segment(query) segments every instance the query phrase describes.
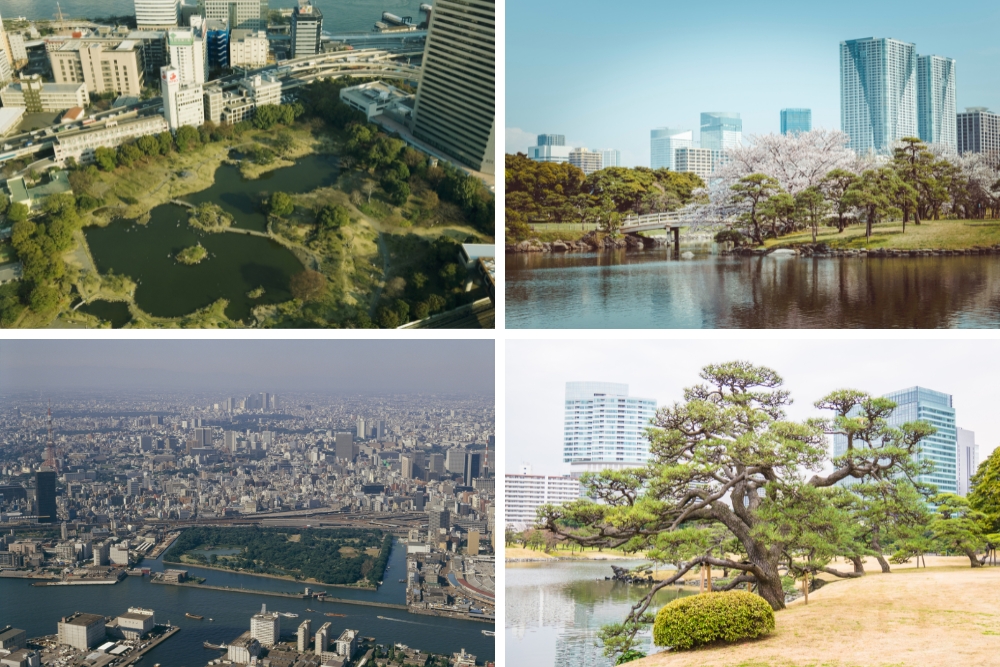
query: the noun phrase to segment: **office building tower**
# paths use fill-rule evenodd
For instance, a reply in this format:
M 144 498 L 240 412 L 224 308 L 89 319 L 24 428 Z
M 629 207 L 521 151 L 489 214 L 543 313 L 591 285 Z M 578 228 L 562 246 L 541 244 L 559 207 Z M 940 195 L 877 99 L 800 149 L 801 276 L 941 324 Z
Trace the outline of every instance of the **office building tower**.
M 277 644 L 280 638 L 280 616 L 276 613 L 268 613 L 265 604 L 260 612 L 251 617 L 251 637 L 259 641 L 262 646 L 268 647 Z
M 645 432 L 656 412 L 656 400 L 629 396 L 627 384 L 603 382 L 566 382 L 563 462 L 571 464 L 571 476 L 578 477 L 585 472 L 599 472 L 606 469 L 619 469 L 644 465 L 649 457 L 649 443 Z
M 447 450 L 445 465 L 447 472 L 455 474 L 460 474 L 464 472 L 465 460 L 465 450 L 460 448 L 454 448 Z
M 39 523 L 55 523 L 57 519 L 56 494 L 56 472 L 49 470 L 41 470 L 36 473 L 36 491 L 37 513 Z
M 323 16 L 321 11 L 306 0 L 299 0 L 299 5 L 293 10 L 291 21 L 291 52 L 292 58 L 307 57 L 319 53 L 321 49 L 321 40 Z
M 674 169 L 674 163 L 675 153 L 678 148 L 691 148 L 694 144 L 693 131 L 667 128 L 658 128 L 651 130 L 651 153 L 650 167 L 655 170 L 661 168 Z
M 331 623 L 326 621 L 316 632 L 314 642 L 314 651 L 315 655 L 320 656 L 327 651 L 329 646 L 331 630 Z
M 427 471 L 431 473 L 443 474 L 445 472 L 444 461 L 444 455 L 440 453 L 430 453 L 428 457 Z
M 480 531 L 476 530 L 469 530 L 467 534 L 467 555 L 475 556 L 479 554 L 480 544 Z
M 225 431 L 224 436 L 224 447 L 227 452 L 234 453 L 237 451 L 237 444 L 239 433 L 235 431 Z
M 438 544 L 442 531 L 447 532 L 451 526 L 451 519 L 449 510 L 441 508 L 433 508 L 428 511 L 428 543 L 434 545 Z
M 495 174 L 495 0 L 436 0 L 425 46 L 422 77 L 418 87 L 414 109 L 413 132 L 416 137 L 461 163 L 487 174 Z
M 297 652 L 304 653 L 308 651 L 311 639 L 311 619 L 306 619 L 299 624 L 297 631 Z
M 903 138 L 917 136 L 917 58 L 914 44 L 886 38 L 865 38 L 841 42 L 840 48 L 841 80 L 841 129 L 849 136 L 849 147 L 859 153 L 885 153 L 891 151 L 893 144 Z
M 537 136 L 537 146 L 565 146 L 565 135 L 549 134 L 541 134 Z
M 742 121 L 739 113 L 725 112 L 701 112 L 700 147 L 716 151 L 726 151 L 740 146 L 742 142 Z
M 523 466 L 519 474 L 505 474 L 505 496 L 506 503 L 505 522 L 515 530 L 521 531 L 535 525 L 538 507 L 547 504 L 560 504 L 574 501 L 582 497 L 582 488 L 579 480 L 570 476 L 533 475 L 530 466 Z
M 598 151 L 602 156 L 602 168 L 616 167 L 620 167 L 622 166 L 620 150 L 615 149 L 599 149 Z
M 965 112 L 957 115 L 957 140 L 958 152 L 963 155 L 967 153 L 991 153 L 1000 155 L 1000 114 L 991 112 L 985 107 L 967 107 Z
M 183 126 L 201 126 L 204 122 L 204 109 L 203 88 L 201 84 L 181 84 L 179 71 L 171 65 L 161 68 L 161 93 L 164 104 L 164 116 L 170 129 L 174 131 Z
M 979 448 L 975 441 L 975 432 L 958 427 L 957 432 L 957 479 L 958 495 L 967 496 L 971 490 L 971 478 L 977 471 L 979 464 Z
M 466 452 L 464 470 L 464 484 L 467 486 L 472 486 L 472 480 L 479 478 L 481 474 L 482 454 L 478 452 Z
M 387 429 L 385 420 L 380 420 L 377 422 L 376 437 L 379 440 L 384 440 L 387 435 Z
M 954 59 L 933 55 L 920 55 L 917 59 L 917 103 L 918 137 L 927 144 L 939 144 L 957 151 L 956 120 L 957 113 L 956 100 L 956 63 Z
M 200 14 L 207 20 L 225 21 L 231 30 L 239 29 L 257 31 L 267 29 L 269 9 L 268 0 L 199 0 Z
M 207 63 L 209 70 L 216 69 L 227 69 L 233 65 L 231 58 L 232 43 L 228 26 L 223 22 L 206 22 L 204 37 L 206 43 Z M 264 49 L 264 56 L 266 65 L 267 46 L 265 42 Z M 246 32 L 240 34 L 260 34 Z M 245 54 L 241 51 L 240 56 Z
M 713 151 L 706 148 L 678 148 L 675 152 L 675 164 L 674 171 L 681 173 L 682 172 L 693 173 L 700 176 L 706 185 L 713 170 Z
M 781 134 L 786 135 L 807 132 L 811 131 L 812 127 L 811 120 L 811 109 L 801 108 L 787 108 L 780 111 Z
M 358 418 L 356 425 L 356 436 L 359 440 L 366 438 L 366 431 L 365 433 L 366 426 L 364 418 Z
M 580 169 L 587 175 L 600 170 L 603 168 L 603 158 L 602 153 L 584 148 L 575 148 L 570 151 L 568 160 L 570 164 Z
M 414 459 L 413 455 L 403 455 L 400 457 L 401 469 L 401 476 L 405 479 L 413 479 L 415 470 Z
M 569 161 L 569 156 L 573 148 L 566 146 L 545 144 L 541 145 L 528 147 L 527 155 L 529 159 L 538 162 L 543 162 L 564 163 Z
M 176 0 L 134 0 L 134 8 L 137 28 L 141 30 L 169 28 L 178 26 L 180 11 L 180 2 Z
M 338 432 L 335 437 L 335 442 L 336 458 L 348 461 L 353 461 L 356 456 L 356 448 L 353 441 L 353 435 L 349 432 Z
M 132 496 L 137 496 L 141 495 L 141 479 L 136 478 L 132 478 L 127 481 L 127 495 Z

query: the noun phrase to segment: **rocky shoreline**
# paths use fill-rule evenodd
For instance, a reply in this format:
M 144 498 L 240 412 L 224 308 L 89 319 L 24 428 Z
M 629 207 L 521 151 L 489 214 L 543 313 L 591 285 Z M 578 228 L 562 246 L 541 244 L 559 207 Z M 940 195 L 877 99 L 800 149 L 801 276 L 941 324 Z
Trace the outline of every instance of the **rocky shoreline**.
M 721 255 L 740 256 L 761 256 L 771 254 L 807 257 L 876 257 L 880 258 L 897 257 L 963 256 L 968 255 L 1000 255 L 1000 244 L 993 246 L 976 246 L 964 249 L 895 249 L 887 248 L 865 249 L 843 249 L 833 248 L 825 244 L 805 244 L 789 247 L 755 248 L 736 248 L 719 251 Z
M 545 253 L 572 252 L 591 252 L 599 250 L 634 249 L 645 249 L 666 245 L 670 240 L 666 237 L 646 237 L 628 234 L 615 238 L 605 235 L 601 236 L 596 231 L 592 231 L 577 241 L 568 241 L 558 240 L 550 242 L 542 242 L 536 238 L 513 244 L 509 243 L 505 245 L 505 252 L 509 254 L 537 252 Z

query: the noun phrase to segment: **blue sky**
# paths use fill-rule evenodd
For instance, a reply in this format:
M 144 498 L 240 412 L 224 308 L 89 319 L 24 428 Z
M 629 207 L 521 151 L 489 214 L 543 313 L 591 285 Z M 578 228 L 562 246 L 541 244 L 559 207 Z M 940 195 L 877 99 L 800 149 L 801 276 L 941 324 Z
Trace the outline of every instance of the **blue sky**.
M 598 3 L 591 0 L 508 0 L 506 7 L 506 148 L 509 153 L 533 145 L 536 133 L 565 134 L 569 145 L 620 149 L 626 166 L 649 165 L 649 129 L 665 126 L 697 130 L 701 111 L 737 111 L 743 116 L 744 135 L 779 132 L 781 107 L 811 107 L 814 127 L 839 129 L 839 44 L 842 40 L 873 36 L 896 38 L 915 43 L 919 54 L 937 54 L 957 59 L 957 107 L 986 106 L 1000 113 L 1000 43 L 995 34 L 1000 21 L 1000 3 L 974 0 L 958 3 L 842 0 L 834 3 L 773 1 L 657 2 L 637 0 Z

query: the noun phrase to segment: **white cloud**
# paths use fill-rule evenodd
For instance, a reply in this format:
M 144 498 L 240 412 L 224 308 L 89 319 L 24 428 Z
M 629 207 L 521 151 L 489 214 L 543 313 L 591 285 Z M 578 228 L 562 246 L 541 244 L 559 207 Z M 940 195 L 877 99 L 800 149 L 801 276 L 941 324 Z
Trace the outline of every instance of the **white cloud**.
M 537 134 L 528 132 L 518 128 L 505 128 L 505 151 L 507 154 L 526 153 L 528 147 L 536 145 L 537 138 Z

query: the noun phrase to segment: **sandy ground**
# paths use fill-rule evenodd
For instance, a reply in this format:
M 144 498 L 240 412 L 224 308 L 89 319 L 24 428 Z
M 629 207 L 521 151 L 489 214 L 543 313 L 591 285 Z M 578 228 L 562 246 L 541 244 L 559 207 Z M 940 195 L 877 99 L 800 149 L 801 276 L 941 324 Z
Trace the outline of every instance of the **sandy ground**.
M 811 593 L 808 606 L 798 599 L 776 615 L 776 631 L 759 641 L 674 654 L 662 653 L 628 664 L 635 667 L 960 667 L 1000 664 L 1000 567 L 971 568 L 967 558 L 927 557 L 928 568 L 916 569 L 913 563 L 893 567 L 891 574 L 882 574 L 874 561 L 865 565 L 869 574 L 859 579 L 839 580 Z M 836 569 L 847 569 L 847 564 L 839 562 Z
M 540 550 L 534 550 L 516 547 L 504 547 L 504 560 L 523 560 L 527 559 L 538 560 L 549 560 L 557 558 L 564 559 L 599 560 L 641 559 L 642 556 L 633 555 L 625 556 L 619 553 L 607 551 L 602 552 L 596 551 L 573 552 L 561 550 L 548 554 Z

